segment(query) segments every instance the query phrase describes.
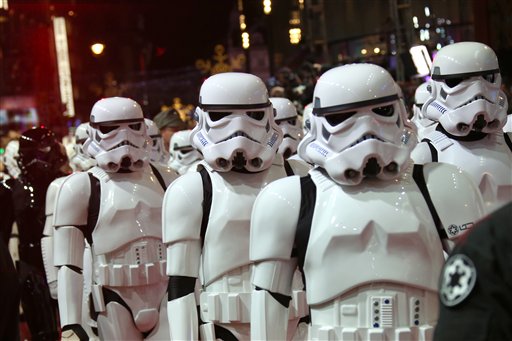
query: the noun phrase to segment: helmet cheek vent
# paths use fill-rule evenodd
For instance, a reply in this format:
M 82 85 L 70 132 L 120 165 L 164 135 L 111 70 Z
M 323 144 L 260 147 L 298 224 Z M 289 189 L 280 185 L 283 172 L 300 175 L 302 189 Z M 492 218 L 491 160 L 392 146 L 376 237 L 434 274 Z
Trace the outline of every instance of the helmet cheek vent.
M 326 130 L 324 126 L 322 126 L 322 135 L 325 141 L 328 141 L 331 134 Z
M 444 101 L 445 99 L 446 101 L 447 95 L 447 93 L 443 90 L 445 89 L 441 88 L 440 93 L 440 94 Z

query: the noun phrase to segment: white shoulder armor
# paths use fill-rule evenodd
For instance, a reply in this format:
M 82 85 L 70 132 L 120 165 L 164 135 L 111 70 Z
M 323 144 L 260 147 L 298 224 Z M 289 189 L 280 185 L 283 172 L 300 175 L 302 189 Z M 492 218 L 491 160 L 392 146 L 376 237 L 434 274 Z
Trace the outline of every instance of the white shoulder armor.
M 152 163 L 152 164 L 156 170 L 157 170 L 164 181 L 167 188 L 178 176 L 178 175 L 175 170 L 170 167 L 169 166 L 157 163 Z
M 66 177 L 61 177 L 56 179 L 50 183 L 46 193 L 45 208 L 45 212 L 46 218 L 44 230 L 42 235 L 50 236 L 54 233 L 52 231 L 53 225 L 53 217 L 55 206 L 56 199 L 58 191 L 60 187 L 64 181 Z
M 298 221 L 301 202 L 301 188 L 299 176 L 291 176 L 274 181 L 266 186 L 257 197 L 254 204 L 251 218 L 250 241 L 250 259 L 256 262 L 271 259 L 289 259 L 292 251 L 294 238 Z
M 416 164 L 424 164 L 430 162 L 432 162 L 432 157 L 430 148 L 427 142 L 419 142 L 415 147 L 411 153 L 411 158 L 414 162 Z
M 164 196 L 162 209 L 163 225 L 163 242 L 167 244 L 185 240 L 195 239 L 196 240 L 200 238 L 200 229 L 202 218 L 203 187 L 201 177 L 199 173 L 195 172 L 182 175 L 171 184 L 166 191 Z
M 309 171 L 312 167 L 312 165 L 300 159 L 294 159 L 288 158 L 287 161 L 292 169 L 294 174 L 294 175 L 305 176 L 307 175 Z
M 82 226 L 87 224 L 88 208 L 88 200 L 91 192 L 89 176 L 87 172 L 83 172 L 73 174 L 67 177 L 62 184 L 58 192 L 55 205 L 54 222 L 54 226 Z
M 485 215 L 485 207 L 480 192 L 472 180 L 466 172 L 455 166 L 443 163 L 429 163 L 424 165 L 424 175 L 430 196 L 445 230 L 450 239 L 458 237 L 464 232 L 473 226 L 475 222 Z

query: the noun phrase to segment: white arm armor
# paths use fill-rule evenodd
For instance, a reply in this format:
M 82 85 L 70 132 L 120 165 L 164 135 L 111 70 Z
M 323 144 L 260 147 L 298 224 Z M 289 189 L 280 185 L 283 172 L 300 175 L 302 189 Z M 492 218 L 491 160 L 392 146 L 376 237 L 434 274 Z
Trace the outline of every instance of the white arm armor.
M 86 172 L 72 174 L 65 179 L 58 192 L 55 206 L 54 219 L 54 227 L 65 226 L 85 226 L 87 222 L 89 199 L 91 192 L 89 174 Z
M 54 180 L 49 186 L 46 193 L 45 210 L 46 219 L 41 242 L 42 255 L 46 276 L 47 281 L 49 285 L 51 297 L 57 300 L 57 269 L 54 265 L 53 240 L 53 216 L 56 196 L 59 188 L 64 181 L 64 177 L 62 177 Z
M 271 294 L 279 294 L 287 296 L 291 296 L 293 276 L 296 268 L 296 260 L 291 257 L 299 214 L 301 198 L 300 180 L 298 176 L 290 176 L 273 182 L 268 185 L 260 192 L 254 204 L 251 219 L 250 252 L 250 259 L 255 262 L 253 277 L 253 284 L 262 289 L 253 291 L 251 307 L 251 339 L 266 340 L 286 340 L 289 313 L 289 309 L 275 299 Z
M 167 305 L 168 316 L 171 340 L 198 340 L 198 318 L 197 313 L 196 300 L 193 293 L 168 302 Z M 169 312 L 180 312 L 178 314 Z
M 485 215 L 485 208 L 482 197 L 480 192 L 467 173 L 455 166 L 443 163 L 429 163 L 424 165 L 424 175 L 430 196 L 444 228 L 450 240 L 455 240 L 468 231 L 474 224 L 474 223 Z M 454 243 L 449 243 L 452 247 Z M 444 250 L 448 252 L 452 250 Z
M 251 340 L 286 340 L 288 321 L 288 308 L 285 307 L 272 297 L 270 293 L 264 290 L 261 290 L 252 292 L 251 327 Z M 276 326 L 282 326 L 277 329 Z
M 432 162 L 432 156 L 430 148 L 427 142 L 419 142 L 415 147 L 411 153 L 411 157 L 415 164 L 424 164 L 430 162 Z
M 59 284 L 58 289 L 58 302 L 61 327 L 69 325 L 82 323 L 82 318 L 81 314 L 82 310 L 83 275 L 65 266 L 59 268 L 58 273 L 58 280 Z
M 177 276 L 198 277 L 201 251 L 200 230 L 201 226 L 202 214 L 203 191 L 201 179 L 199 173 L 188 173 L 176 179 L 167 190 L 164 196 L 162 209 L 163 227 L 163 241 L 167 246 L 167 276 Z

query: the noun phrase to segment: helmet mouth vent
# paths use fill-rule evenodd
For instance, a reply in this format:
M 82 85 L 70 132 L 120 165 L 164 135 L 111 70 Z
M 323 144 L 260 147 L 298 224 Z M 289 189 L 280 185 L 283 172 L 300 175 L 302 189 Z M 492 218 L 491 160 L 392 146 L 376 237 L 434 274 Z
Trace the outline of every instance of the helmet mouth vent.
M 129 157 L 124 157 L 121 162 L 121 167 L 124 168 L 129 168 L 132 164 L 132 162 Z
M 250 161 L 250 162 L 252 166 L 256 168 L 260 168 L 263 163 L 262 159 L 260 158 L 255 158 Z
M 464 133 L 468 132 L 469 128 L 469 125 L 468 125 L 464 123 L 458 123 L 456 127 L 459 132 Z
M 234 168 L 238 169 L 242 169 L 246 166 L 247 162 L 247 161 L 242 151 L 237 151 L 239 152 L 236 152 L 235 156 L 232 160 L 232 164 Z
M 473 125 L 473 129 L 477 131 L 481 131 L 483 129 L 487 126 L 487 123 L 483 115 L 479 115 L 478 114 L 477 119 Z
M 392 162 L 388 164 L 388 165 L 384 167 L 384 171 L 387 173 L 393 173 L 393 174 L 397 173 L 399 168 L 397 163 L 396 162 Z
M 226 159 L 222 158 L 218 158 L 217 160 L 216 158 L 216 163 L 219 167 L 223 169 L 227 169 L 229 164 L 229 163 Z
M 360 176 L 360 172 L 357 171 L 353 169 L 347 169 L 344 173 L 344 174 L 347 179 L 352 180 L 356 179 Z
M 369 177 L 374 177 L 378 175 L 381 172 L 382 168 L 379 164 L 376 158 L 370 158 L 367 162 L 363 170 L 363 175 Z

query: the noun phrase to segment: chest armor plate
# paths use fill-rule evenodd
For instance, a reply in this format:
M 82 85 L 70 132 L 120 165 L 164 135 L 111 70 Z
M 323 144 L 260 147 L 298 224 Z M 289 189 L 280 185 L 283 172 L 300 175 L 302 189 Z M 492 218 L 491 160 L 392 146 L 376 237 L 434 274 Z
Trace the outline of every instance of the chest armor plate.
M 452 164 L 458 166 L 469 174 L 479 188 L 488 209 L 492 210 L 512 200 L 512 153 L 506 143 L 502 133 L 489 135 L 484 139 L 477 141 L 461 141 L 451 140 L 453 143 L 444 149 L 438 148 L 438 161 Z
M 444 261 L 442 245 L 425 201 L 408 171 L 401 180 L 382 184 L 377 181 L 359 186 L 339 186 L 317 171 L 312 171 L 311 175 L 317 186 L 317 198 L 304 266 L 309 304 L 319 304 L 341 295 L 354 288 L 373 282 L 390 282 L 437 291 L 437 281 Z
M 144 172 L 105 174 L 99 177 L 101 182 L 101 194 L 99 215 L 97 223 L 92 234 L 95 254 L 100 255 L 110 253 L 140 239 L 155 238 L 162 241 L 161 213 L 164 191 L 156 179 L 148 170 Z
M 210 172 L 212 183 L 212 203 L 204 242 L 202 258 L 203 279 L 205 286 L 223 274 L 241 266 L 249 264 L 249 251 L 250 221 L 253 204 L 261 189 L 270 182 L 286 175 L 283 166 L 273 165 L 268 169 L 258 173 L 249 174 L 232 172 L 222 173 Z

